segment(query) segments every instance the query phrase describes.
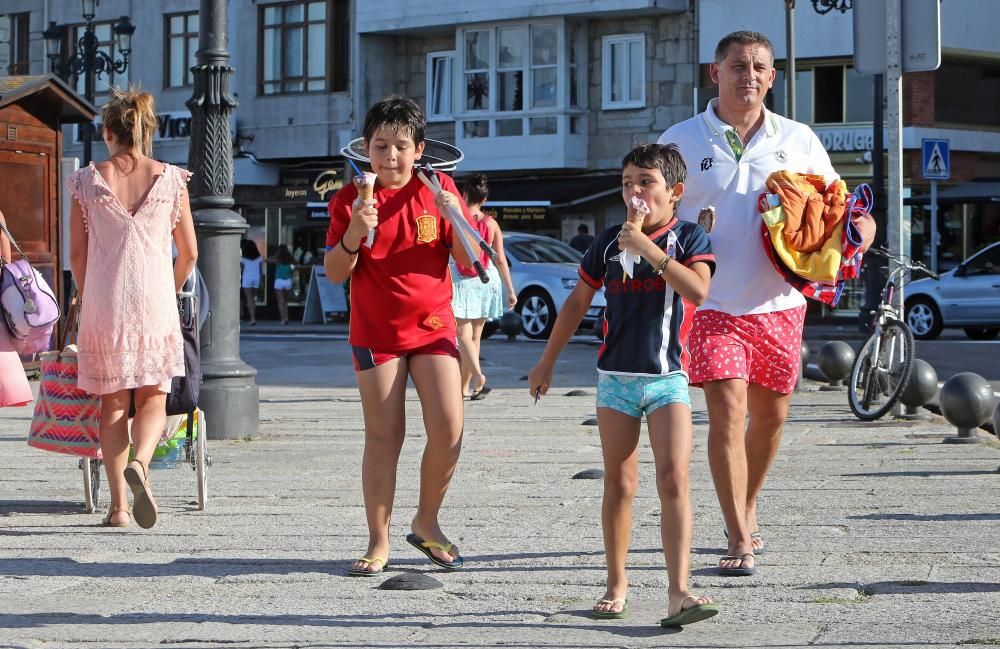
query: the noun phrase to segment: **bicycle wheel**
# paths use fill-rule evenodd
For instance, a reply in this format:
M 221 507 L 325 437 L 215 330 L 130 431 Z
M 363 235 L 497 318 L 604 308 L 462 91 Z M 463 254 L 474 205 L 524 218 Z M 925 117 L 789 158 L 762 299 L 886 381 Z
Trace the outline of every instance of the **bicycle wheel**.
M 851 374 L 848 394 L 850 409 L 860 420 L 869 421 L 879 419 L 892 409 L 901 396 L 912 371 L 915 348 L 912 332 L 905 324 L 897 320 L 889 320 L 883 327 L 879 337 L 871 336 L 857 355 Z
M 97 509 L 100 503 L 100 468 L 101 464 L 100 460 L 92 459 L 84 457 L 80 459 L 79 466 L 83 472 L 84 499 L 85 509 L 85 513 L 94 513 Z

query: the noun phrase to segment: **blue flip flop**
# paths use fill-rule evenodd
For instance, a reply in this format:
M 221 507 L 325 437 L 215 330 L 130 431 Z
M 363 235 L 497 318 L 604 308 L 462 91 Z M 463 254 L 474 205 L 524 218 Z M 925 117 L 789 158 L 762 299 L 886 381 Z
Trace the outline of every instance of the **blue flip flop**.
M 433 541 L 426 541 L 415 534 L 411 533 L 405 537 L 406 542 L 413 546 L 421 552 L 433 563 L 449 571 L 455 571 L 461 569 L 464 565 L 464 559 L 460 556 L 456 557 L 452 562 L 447 562 L 440 559 L 431 552 L 431 549 L 437 549 L 450 554 L 453 547 L 453 543 L 440 543 Z

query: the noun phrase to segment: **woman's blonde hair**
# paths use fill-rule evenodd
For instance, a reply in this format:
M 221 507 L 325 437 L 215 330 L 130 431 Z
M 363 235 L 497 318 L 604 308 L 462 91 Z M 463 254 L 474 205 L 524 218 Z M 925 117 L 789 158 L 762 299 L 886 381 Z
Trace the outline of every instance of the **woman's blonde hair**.
M 102 107 L 102 116 L 103 126 L 113 133 L 120 143 L 130 148 L 138 148 L 147 157 L 152 155 L 152 138 L 158 123 L 155 112 L 153 96 L 149 93 L 140 91 L 131 85 L 127 90 L 111 88 L 112 98 Z

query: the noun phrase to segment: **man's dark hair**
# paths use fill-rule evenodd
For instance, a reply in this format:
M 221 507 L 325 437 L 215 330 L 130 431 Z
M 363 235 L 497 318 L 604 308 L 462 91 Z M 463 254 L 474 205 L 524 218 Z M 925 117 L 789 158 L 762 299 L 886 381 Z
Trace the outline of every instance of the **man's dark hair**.
M 588 234 L 589 230 L 588 225 L 582 223 L 578 225 L 577 232 L 580 234 Z
M 771 63 L 773 66 L 774 60 L 774 48 L 773 44 L 768 37 L 759 32 L 742 30 L 728 34 L 720 40 L 715 51 L 715 62 L 720 63 L 725 59 L 732 44 L 749 45 L 760 45 L 766 47 L 771 56 Z
M 655 168 L 660 170 L 666 182 L 668 188 L 679 182 L 683 182 L 686 177 L 686 165 L 678 148 L 674 143 L 664 145 L 658 144 L 645 144 L 637 146 L 622 159 L 622 170 L 630 164 L 640 168 L 651 169 Z
M 404 133 L 411 136 L 415 144 L 419 144 L 424 141 L 426 121 L 423 111 L 413 100 L 400 96 L 388 96 L 372 106 L 367 113 L 363 130 L 363 137 L 366 142 L 370 142 L 379 128 L 387 127 L 394 133 Z

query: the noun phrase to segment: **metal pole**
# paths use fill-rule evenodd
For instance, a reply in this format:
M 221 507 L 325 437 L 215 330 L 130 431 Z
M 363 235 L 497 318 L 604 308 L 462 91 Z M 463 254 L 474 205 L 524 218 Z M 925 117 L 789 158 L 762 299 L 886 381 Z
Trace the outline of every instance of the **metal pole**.
M 902 255 L 904 251 L 902 212 L 903 173 L 902 158 L 902 73 L 901 0 L 887 0 L 886 11 L 886 68 L 887 122 L 889 138 L 888 193 L 888 248 L 896 255 Z M 903 296 L 903 282 L 899 282 L 894 292 L 893 303 L 898 313 L 902 314 Z M 903 413 L 903 405 L 897 401 L 892 410 L 892 414 L 897 417 Z M 890 271 L 899 264 L 894 261 L 890 261 Z
M 786 68 L 785 72 L 786 80 L 786 117 L 792 120 L 796 120 L 796 68 L 794 38 L 794 16 L 795 0 L 786 0 Z
M 92 22 L 87 22 L 83 39 L 84 45 L 82 54 L 85 84 L 84 95 L 86 100 L 93 106 L 95 95 L 95 56 L 97 45 L 97 40 Z M 83 123 L 83 159 L 82 166 L 86 167 L 92 160 L 92 144 L 94 127 L 93 122 Z
M 930 268 L 932 272 L 937 272 L 938 264 L 938 213 L 937 190 L 937 184 L 936 180 L 932 180 L 930 190 L 930 238 L 929 242 L 930 246 Z
M 201 0 L 199 46 L 193 71 L 194 89 L 192 97 L 186 104 L 192 114 L 188 167 L 193 173 L 189 188 L 199 248 L 199 266 L 210 295 L 212 310 L 201 333 L 203 383 L 198 404 L 205 413 L 209 439 L 246 439 L 257 435 L 259 423 L 259 391 L 255 381 L 256 371 L 239 358 L 239 278 L 238 267 L 240 239 L 248 226 L 242 217 L 232 210 L 233 168 L 230 120 L 237 103 L 229 88 L 233 70 L 228 64 L 227 35 L 227 0 Z

